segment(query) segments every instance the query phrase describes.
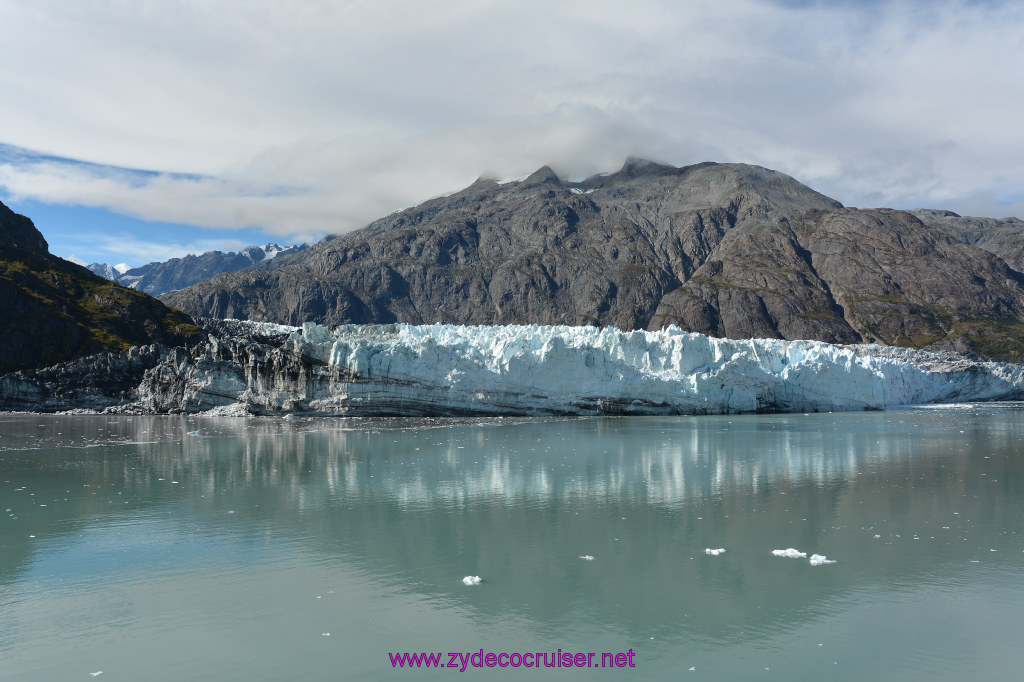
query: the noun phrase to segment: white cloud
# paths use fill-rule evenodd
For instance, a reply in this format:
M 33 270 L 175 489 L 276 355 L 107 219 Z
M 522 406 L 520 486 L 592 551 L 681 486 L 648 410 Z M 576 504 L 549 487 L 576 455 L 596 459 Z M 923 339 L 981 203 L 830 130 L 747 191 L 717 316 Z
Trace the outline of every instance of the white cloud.
M 480 175 L 514 176 L 546 164 L 573 176 L 616 168 L 629 153 L 681 165 L 706 160 L 754 162 L 783 171 L 850 205 L 949 206 L 984 194 L 995 211 L 1017 209 L 1024 193 L 1024 143 L 1017 120 L 1024 94 L 1016 84 L 1024 70 L 1024 5 L 1008 2 L 824 3 L 801 7 L 751 0 L 731 2 L 487 2 L 480 0 L 282 3 L 271 0 L 114 3 L 0 0 L 0 59 L 19 68 L 0 71 L 0 142 L 96 165 L 35 158 L 9 159 L 0 166 L 0 188 L 12 195 L 50 202 L 102 207 L 146 219 L 230 228 L 254 225 L 281 239 L 354 229 L 393 210 L 466 185 Z

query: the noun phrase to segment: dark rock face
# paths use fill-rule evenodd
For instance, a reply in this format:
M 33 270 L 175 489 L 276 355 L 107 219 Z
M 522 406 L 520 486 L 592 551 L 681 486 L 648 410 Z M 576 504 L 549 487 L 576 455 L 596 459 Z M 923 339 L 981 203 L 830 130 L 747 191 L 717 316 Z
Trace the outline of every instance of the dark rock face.
M 5 341 L 0 347 L 0 374 L 14 370 L 43 367 L 107 350 L 126 350 L 133 346 L 159 343 L 182 345 L 196 342 L 204 336 L 189 317 L 140 292 L 131 291 L 94 275 L 84 268 L 49 254 L 45 240 L 28 218 L 11 213 L 7 207 L 0 204 L 0 218 L 3 222 L 0 238 L 0 335 Z
M 783 174 L 755 166 L 708 163 L 679 168 L 631 159 L 618 173 L 593 177 L 579 183 L 563 182 L 547 167 L 519 182 L 478 181 L 465 190 L 386 217 L 357 232 L 326 239 L 302 253 L 219 276 L 162 298 L 193 315 L 299 324 L 308 320 L 327 325 L 378 322 L 478 324 L 539 323 L 657 329 L 673 323 L 689 331 L 736 338 L 761 337 L 851 343 L 870 341 L 926 348 L 968 351 L 1003 360 L 1024 361 L 1024 277 L 1002 259 L 933 228 L 904 211 L 848 209 Z
M 183 288 L 225 272 L 237 270 L 277 257 L 281 257 L 302 251 L 306 245 L 283 247 L 272 243 L 262 246 L 251 246 L 236 252 L 211 251 L 198 255 L 188 255 L 182 258 L 173 258 L 163 262 L 155 262 L 120 273 L 107 263 L 95 263 L 87 266 L 93 273 L 132 289 L 139 290 L 154 296 L 169 291 Z
M 992 254 L 962 245 L 943 233 L 928 228 L 909 213 L 900 211 L 843 209 L 824 213 L 811 213 L 795 219 L 732 234 L 687 283 L 664 297 L 652 325 L 674 323 L 689 329 L 705 327 L 714 335 L 733 337 L 810 338 L 839 343 L 864 342 L 970 352 L 1017 361 L 1022 360 L 1020 341 L 1024 339 L 1024 277 Z
M 20 249 L 28 252 L 48 254 L 48 245 L 43 236 L 35 227 L 30 219 L 14 212 L 4 204 L 0 203 L 0 246 L 9 249 Z
M 261 264 L 164 297 L 175 305 L 217 317 L 237 317 L 293 324 L 311 320 L 326 324 L 376 322 L 527 323 L 617 326 L 626 329 L 646 327 L 665 291 L 678 287 L 707 258 L 727 231 L 772 215 L 806 211 L 806 207 L 835 208 L 840 205 L 779 173 L 749 166 L 705 164 L 681 169 L 634 161 L 612 177 L 597 176 L 580 183 L 563 183 L 546 167 L 521 182 L 502 184 L 482 179 L 465 190 L 382 219 L 356 233 L 327 239 L 288 261 Z
M 135 401 L 139 384 L 145 380 L 146 372 L 166 360 L 170 352 L 165 346 L 157 345 L 131 347 L 127 352 L 104 352 L 45 368 L 21 370 L 0 377 L 0 409 L 16 411 L 42 411 L 47 412 L 75 409 L 101 410 Z

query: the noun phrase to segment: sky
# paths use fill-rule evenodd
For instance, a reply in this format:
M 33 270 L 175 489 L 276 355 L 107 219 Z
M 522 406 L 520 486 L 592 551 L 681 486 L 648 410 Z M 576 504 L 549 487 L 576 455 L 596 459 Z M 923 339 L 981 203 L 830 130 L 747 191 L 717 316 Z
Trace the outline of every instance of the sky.
M 135 265 L 214 249 L 233 250 L 250 244 L 306 242 L 354 230 L 388 213 L 467 186 L 480 177 L 519 177 L 547 164 L 569 180 L 618 169 L 630 154 L 678 166 L 707 161 L 751 163 L 779 170 L 851 207 L 948 208 L 964 215 L 1024 216 L 1024 3 L 1014 1 L 692 0 L 645 1 L 561 0 L 193 0 L 0 0 L 0 201 L 33 219 L 57 256 Z

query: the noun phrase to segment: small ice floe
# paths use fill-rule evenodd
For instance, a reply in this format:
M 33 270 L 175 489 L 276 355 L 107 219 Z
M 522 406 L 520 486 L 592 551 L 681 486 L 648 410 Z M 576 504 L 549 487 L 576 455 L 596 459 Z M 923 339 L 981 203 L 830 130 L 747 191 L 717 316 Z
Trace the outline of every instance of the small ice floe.
M 775 556 L 787 558 L 805 558 L 807 554 L 791 547 L 783 550 L 776 549 L 771 552 Z
M 89 676 L 96 677 L 103 674 L 103 673 L 102 669 L 101 671 L 91 672 Z
M 292 421 L 296 418 L 294 414 L 292 413 L 287 413 L 283 418 L 283 419 L 288 421 Z
M 825 555 L 813 554 L 810 558 L 809 562 L 811 566 L 817 566 L 836 563 L 836 560 L 829 560 Z
M 465 576 L 462 581 L 465 585 L 470 586 L 479 585 L 483 580 L 478 576 Z
M 596 558 L 595 557 L 591 555 L 580 555 L 579 558 L 588 561 L 592 561 Z
M 727 551 L 723 548 L 719 548 L 715 549 L 709 548 L 705 548 L 705 554 L 715 556 L 719 556 Z
M 200 431 L 198 430 L 194 430 L 196 431 L 191 431 L 187 432 L 187 435 L 192 436 L 200 436 Z
M 331 636 L 331 633 L 329 632 L 323 632 L 322 635 L 323 637 L 327 637 Z

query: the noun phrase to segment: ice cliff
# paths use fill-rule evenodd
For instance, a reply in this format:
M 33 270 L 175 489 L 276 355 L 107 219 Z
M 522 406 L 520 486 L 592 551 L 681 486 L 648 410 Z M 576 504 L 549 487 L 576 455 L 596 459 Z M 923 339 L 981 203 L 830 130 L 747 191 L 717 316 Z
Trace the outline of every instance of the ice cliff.
M 106 354 L 56 368 L 8 375 L 0 383 L 0 406 L 6 409 L 66 409 L 75 407 L 163 412 L 211 410 L 259 414 L 290 412 L 327 415 L 487 415 L 704 414 L 768 411 L 814 411 L 879 409 L 906 404 L 1024 399 L 1024 365 L 980 361 L 961 356 L 878 346 L 839 346 L 813 341 L 717 339 L 670 328 L 656 332 L 557 326 L 347 325 L 331 330 L 309 322 L 300 328 L 234 321 L 208 321 L 209 340 L 189 350 L 149 347 L 126 354 Z M 110 377 L 123 377 L 112 387 Z

